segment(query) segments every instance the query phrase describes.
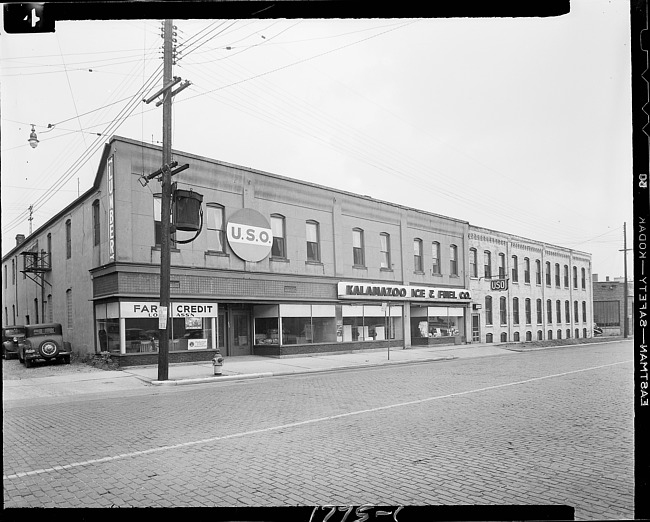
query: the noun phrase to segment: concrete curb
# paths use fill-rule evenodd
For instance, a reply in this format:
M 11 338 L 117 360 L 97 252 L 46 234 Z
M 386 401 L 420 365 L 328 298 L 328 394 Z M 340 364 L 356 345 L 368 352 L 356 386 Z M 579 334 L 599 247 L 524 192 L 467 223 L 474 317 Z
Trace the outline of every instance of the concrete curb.
M 455 356 L 448 356 L 446 357 L 438 357 L 414 360 L 394 361 L 387 361 L 375 363 L 350 365 L 327 368 L 310 369 L 297 371 L 289 371 L 267 372 L 249 374 L 216 376 L 197 378 L 182 379 L 162 381 L 157 380 L 149 381 L 151 385 L 160 386 L 172 386 L 196 384 L 262 378 L 266 377 L 298 375 L 305 374 L 331 372 L 335 371 L 382 366 L 410 364 L 425 362 L 432 362 L 459 359 Z

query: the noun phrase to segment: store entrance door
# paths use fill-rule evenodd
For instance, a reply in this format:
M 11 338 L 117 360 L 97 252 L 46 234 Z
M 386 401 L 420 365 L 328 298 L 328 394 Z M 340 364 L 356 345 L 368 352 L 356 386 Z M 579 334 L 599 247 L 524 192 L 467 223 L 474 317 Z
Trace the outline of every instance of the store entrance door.
M 472 314 L 472 342 L 480 342 L 480 315 L 478 314 Z
M 230 309 L 228 321 L 228 355 L 234 356 L 251 355 L 250 315 L 250 311 L 246 309 Z

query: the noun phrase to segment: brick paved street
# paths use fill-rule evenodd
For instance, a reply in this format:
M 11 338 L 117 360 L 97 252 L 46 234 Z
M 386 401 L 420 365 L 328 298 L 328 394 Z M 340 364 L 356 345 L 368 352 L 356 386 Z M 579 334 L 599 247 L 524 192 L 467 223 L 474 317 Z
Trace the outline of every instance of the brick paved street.
M 633 518 L 633 469 L 632 342 L 544 350 L 510 355 L 339 372 L 125 392 L 100 399 L 51 402 L 4 408 L 4 507 L 214 506 L 345 505 L 567 504 L 575 507 L 577 520 Z

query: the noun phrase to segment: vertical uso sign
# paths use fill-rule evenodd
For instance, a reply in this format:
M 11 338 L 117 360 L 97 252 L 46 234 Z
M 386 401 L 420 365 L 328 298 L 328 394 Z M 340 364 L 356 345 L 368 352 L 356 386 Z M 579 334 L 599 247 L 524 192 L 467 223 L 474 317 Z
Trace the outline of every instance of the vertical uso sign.
M 113 162 L 113 156 L 108 158 L 107 167 L 108 200 L 108 239 L 109 261 L 115 261 L 115 234 L 114 211 L 114 185 Z

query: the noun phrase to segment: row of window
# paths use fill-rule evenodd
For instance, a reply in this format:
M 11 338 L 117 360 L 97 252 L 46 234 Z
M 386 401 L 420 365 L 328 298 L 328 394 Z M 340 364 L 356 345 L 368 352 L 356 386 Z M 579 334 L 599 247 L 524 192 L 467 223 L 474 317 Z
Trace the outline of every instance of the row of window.
M 27 325 L 32 324 L 32 319 L 34 324 L 38 324 L 42 317 L 42 322 L 53 322 L 53 315 L 52 294 L 48 294 L 47 299 L 43 301 L 41 309 L 38 298 L 34 298 L 33 305 L 34 314 L 25 313 L 24 320 L 17 321 L 16 310 L 16 305 L 12 305 L 11 320 L 10 319 L 8 307 L 4 307 L 5 319 L 5 325 L 25 324 Z M 73 322 L 72 289 L 66 290 L 66 308 L 67 328 L 73 328 Z
M 508 342 L 508 336 L 505 331 L 500 334 L 500 342 Z M 525 341 L 532 341 L 532 331 L 525 331 Z M 517 342 L 521 341 L 519 332 L 513 332 L 513 341 Z M 486 336 L 486 343 L 492 343 L 494 338 L 492 333 L 488 333 Z M 543 340 L 544 336 L 542 330 L 537 330 L 537 340 Z M 561 329 L 557 329 L 556 334 L 557 339 L 563 339 L 563 333 Z M 581 337 L 580 333 L 580 329 L 576 328 L 574 331 L 574 338 L 578 339 Z M 566 329 L 564 334 L 566 339 L 571 339 L 571 329 Z M 547 330 L 547 340 L 553 340 L 553 330 Z M 583 327 L 582 334 L 582 338 L 587 338 L 587 329 Z
M 485 296 L 485 321 L 486 325 L 493 325 L 493 298 L 490 296 Z M 504 325 L 508 324 L 507 302 L 507 297 L 500 297 L 499 302 L 499 312 L 500 324 Z M 512 310 L 513 324 L 516 325 L 520 324 L 520 301 L 518 297 L 512 298 Z M 531 299 L 527 298 L 524 301 L 525 324 L 532 324 L 532 318 Z M 542 299 L 536 299 L 536 318 L 537 324 L 543 324 L 543 312 Z M 555 313 L 556 323 L 562 323 L 562 302 L 559 300 L 555 300 Z M 571 312 L 570 301 L 564 300 L 564 323 L 571 323 Z M 546 300 L 547 323 L 553 323 L 553 305 L 552 300 Z M 574 300 L 574 322 L 579 322 L 579 302 Z M 582 301 L 582 322 L 587 322 L 587 305 L 586 301 Z
M 563 270 L 563 277 L 561 278 L 560 267 L 560 263 L 555 263 L 555 286 L 560 288 L 562 279 L 565 288 L 569 288 L 570 278 L 568 265 L 564 265 Z M 470 248 L 469 264 L 470 266 L 470 277 L 478 278 L 478 253 L 476 248 Z M 484 278 L 492 278 L 492 253 L 486 250 L 484 253 Z M 518 256 L 512 255 L 512 266 L 511 279 L 514 283 L 519 281 L 519 272 L 520 268 Z M 505 278 L 507 273 L 506 260 L 505 254 L 499 253 L 498 278 Z M 530 259 L 525 257 L 523 261 L 524 283 L 531 283 L 531 266 Z M 536 284 L 542 285 L 542 269 L 540 260 L 535 260 L 535 268 Z M 545 274 L 546 276 L 546 285 L 550 287 L 552 278 L 551 263 L 547 261 Z M 572 270 L 573 288 L 578 290 L 578 268 L 574 265 Z M 583 266 L 580 270 L 581 289 L 586 290 L 586 270 Z

